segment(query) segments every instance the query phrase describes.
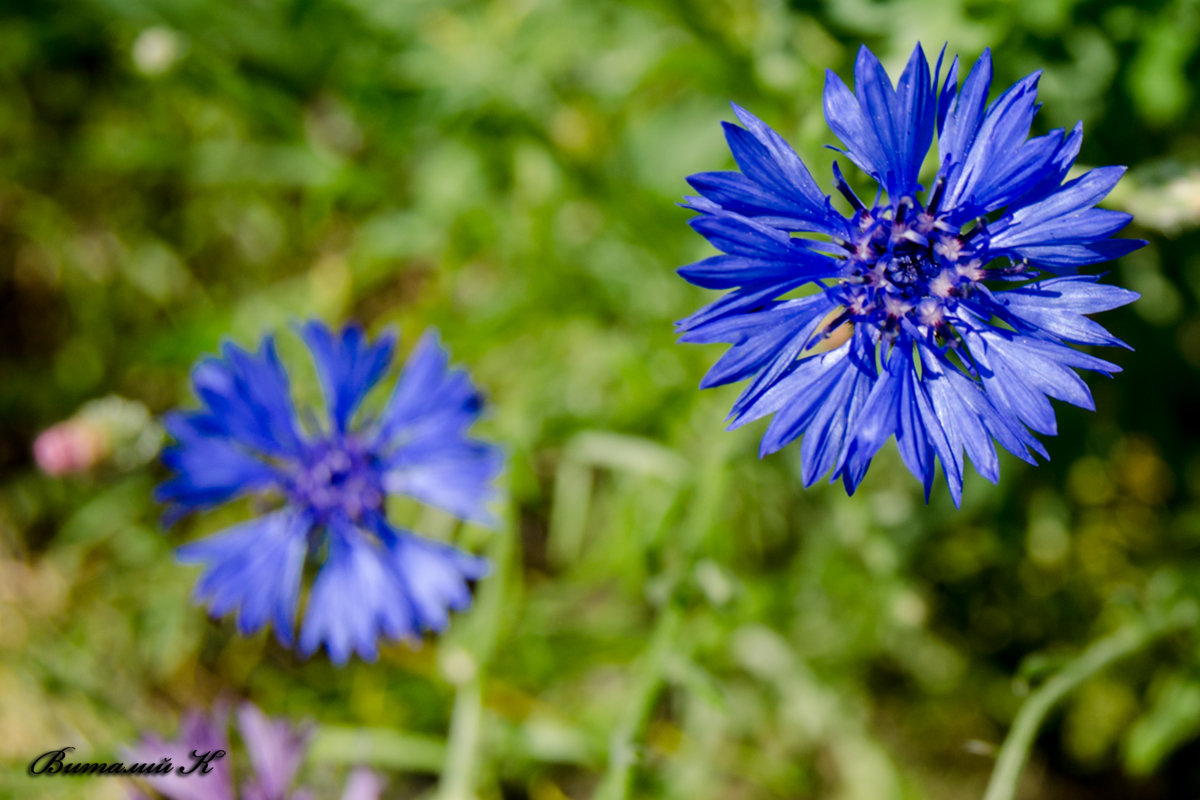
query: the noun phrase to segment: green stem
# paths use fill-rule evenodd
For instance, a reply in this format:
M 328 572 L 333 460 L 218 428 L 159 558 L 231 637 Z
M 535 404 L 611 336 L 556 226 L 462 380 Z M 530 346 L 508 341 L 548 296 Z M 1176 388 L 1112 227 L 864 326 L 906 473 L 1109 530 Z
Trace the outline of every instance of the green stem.
M 627 795 L 640 732 L 647 722 L 655 700 L 664 683 L 667 670 L 672 657 L 679 654 L 679 643 L 675 640 L 682 621 L 682 612 L 669 601 L 661 612 L 650 642 L 640 659 L 637 668 L 638 681 L 631 691 L 620 722 L 611 736 L 607 769 L 594 796 L 595 800 L 623 800 Z
M 446 741 L 438 737 L 380 727 L 321 725 L 315 731 L 306 757 L 310 762 L 343 766 L 370 766 L 393 771 L 438 774 L 446 761 Z
M 469 800 L 475 796 L 475 782 L 476 762 L 483 711 L 482 679 L 474 677 L 457 690 L 450 729 L 450 735 L 439 790 L 440 800 Z
M 439 800 L 470 800 L 475 797 L 480 746 L 485 720 L 484 687 L 491 660 L 500 640 L 504 623 L 504 607 L 512 588 L 508 584 L 516 553 L 514 514 L 510 507 L 505 527 L 494 537 L 489 553 L 494 571 L 482 583 L 476 607 L 469 624 L 463 626 L 462 657 L 466 658 L 473 673 L 457 687 L 438 794 Z
M 1015 797 L 1020 776 L 1038 731 L 1049 713 L 1059 701 L 1083 683 L 1116 662 L 1141 650 L 1167 633 L 1190 624 L 1195 620 L 1193 610 L 1189 607 L 1153 621 L 1141 621 L 1127 626 L 1096 642 L 1030 695 L 1019 710 L 1012 727 L 1000 751 L 983 800 L 1011 800 Z
M 692 568 L 723 507 L 729 472 L 724 466 L 730 439 L 725 437 L 718 439 L 721 444 L 707 452 L 700 468 L 692 506 L 680 538 L 684 567 L 671 578 L 664 594 L 666 598 L 661 609 L 650 641 L 636 664 L 636 680 L 621 718 L 610 739 L 607 768 L 592 800 L 625 800 L 636 758 L 639 737 L 651 714 L 654 702 L 666 681 L 667 673 L 673 663 L 690 657 L 691 641 L 678 635 L 684 623 L 684 615 L 674 599 L 678 584 Z

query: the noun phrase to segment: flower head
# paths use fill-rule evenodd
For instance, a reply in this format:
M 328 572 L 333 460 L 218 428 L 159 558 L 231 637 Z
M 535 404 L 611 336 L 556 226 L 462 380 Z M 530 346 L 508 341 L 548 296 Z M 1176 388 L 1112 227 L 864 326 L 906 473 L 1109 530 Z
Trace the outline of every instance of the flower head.
M 127 469 L 141 465 L 153 459 L 159 451 L 162 437 L 161 429 L 143 404 L 114 395 L 88 401 L 71 417 L 53 425 L 36 436 L 32 448 L 35 463 L 46 474 L 53 477 L 85 474 L 106 466 Z
M 80 420 L 70 419 L 58 423 L 43 431 L 37 436 L 33 444 L 33 452 L 35 461 L 42 471 L 53 477 L 87 472 L 101 462 L 111 450 L 109 438 L 102 428 Z
M 485 505 L 493 493 L 491 483 L 502 466 L 501 450 L 466 435 L 481 409 L 481 399 L 465 372 L 448 368 L 447 357 L 434 334 L 426 334 L 417 345 L 380 415 L 355 424 L 359 406 L 391 364 L 396 342 L 390 334 L 370 343 L 360 328 L 349 325 L 337 335 L 318 322 L 308 322 L 300 331 L 315 361 L 329 415 L 328 424 L 301 425 L 292 401 L 288 377 L 269 336 L 254 353 L 226 343 L 220 357 L 200 361 L 191 377 L 202 408 L 169 415 L 165 426 L 177 442 L 163 452 L 163 462 L 177 474 L 157 488 L 157 497 L 168 505 L 167 521 L 191 510 L 210 508 L 245 494 L 268 494 L 278 499 L 275 510 L 179 549 L 180 560 L 205 564 L 196 592 L 216 617 L 236 612 L 238 629 L 246 635 L 271 622 L 281 643 L 291 647 L 305 560 L 322 562 L 310 590 L 298 647 L 307 656 L 324 644 L 334 662 L 344 663 L 352 652 L 373 660 L 378 638 L 409 638 L 445 628 L 448 609 L 463 610 L 471 603 L 466 581 L 481 578 L 488 571 L 485 560 L 393 527 L 385 516 L 385 496 L 401 493 L 465 519 L 491 524 Z
M 238 729 L 253 772 L 237 790 L 230 765 L 227 714 L 227 709 L 222 706 L 209 715 L 193 711 L 185 715 L 179 740 L 169 742 L 151 734 L 126 752 L 128 763 L 170 768 L 143 774 L 140 780 L 158 796 L 173 800 L 314 800 L 315 796 L 310 790 L 292 788 L 312 735 L 312 727 L 293 725 L 285 719 L 272 719 L 251 703 L 244 703 L 237 711 Z M 377 800 L 382 787 L 381 779 L 368 769 L 358 768 L 348 780 L 341 800 Z M 148 796 L 140 789 L 131 796 L 136 800 L 142 800 Z M 211 757 L 197 768 L 197 761 L 209 753 Z
M 939 91 L 940 57 L 934 73 L 918 45 L 895 87 L 871 51 L 858 51 L 854 92 L 828 71 L 824 113 L 847 158 L 879 183 L 874 204 L 859 199 L 834 162 L 834 183 L 850 214 L 839 212 L 792 149 L 767 125 L 735 104 L 741 126 L 725 123 L 726 137 L 740 171 L 700 173 L 688 179 L 700 196 L 687 198 L 688 207 L 701 213 L 690 224 L 723 253 L 679 270 L 693 284 L 729 293 L 678 324 L 683 341 L 733 344 L 702 381 L 702 388 L 752 379 L 733 407 L 731 428 L 774 414 L 760 446 L 763 456 L 802 436 L 801 461 L 805 486 L 831 470 L 853 494 L 878 450 L 894 435 L 904 462 L 930 492 L 938 459 L 956 505 L 961 501 L 964 451 L 985 479 L 998 480 L 999 463 L 992 440 L 1031 464 L 1046 451 L 1032 433 L 1056 433 L 1051 397 L 1091 409 L 1094 401 L 1075 368 L 1115 374 L 1120 368 L 1068 345 L 1125 345 L 1085 315 L 1128 304 L 1139 295 L 1076 273 L 1078 268 L 1122 256 L 1145 242 L 1108 238 L 1131 220 L 1128 214 L 1093 207 L 1113 188 L 1125 168 L 1100 167 L 1063 183 L 1080 149 L 1082 126 L 1029 138 L 1038 74 L 1028 75 L 987 104 L 992 72 L 986 50 L 958 90 L 958 62 L 955 58 Z M 939 165 L 927 191 L 917 178 L 936 133 Z

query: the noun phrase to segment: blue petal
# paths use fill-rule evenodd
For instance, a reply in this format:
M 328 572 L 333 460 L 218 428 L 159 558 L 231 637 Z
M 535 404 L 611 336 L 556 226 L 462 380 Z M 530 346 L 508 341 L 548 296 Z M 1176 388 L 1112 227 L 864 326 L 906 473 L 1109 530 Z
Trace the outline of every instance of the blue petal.
M 696 217 L 688 221 L 689 225 L 708 240 L 715 247 L 724 253 L 754 258 L 764 256 L 779 257 L 795 253 L 815 257 L 820 255 L 812 241 L 792 237 L 786 232 L 747 217 L 731 213 L 721 213 Z
M 831 71 L 827 72 L 824 106 L 829 126 L 846 147 L 845 153 L 861 168 L 879 181 L 893 202 L 916 194 L 918 172 L 931 142 L 936 121 L 937 106 L 927 60 L 918 44 L 912 54 L 896 90 L 876 57 L 865 46 L 859 49 L 855 70 L 855 94 Z
M 212 614 L 218 618 L 237 610 L 237 628 L 244 635 L 253 633 L 272 620 L 278 640 L 286 646 L 291 646 L 301 573 L 307 546 L 306 537 L 311 522 L 305 517 L 285 509 L 238 525 L 225 531 L 179 548 L 176 555 L 182 563 L 201 563 L 207 566 L 196 587 L 197 599 L 208 604 Z
M 791 237 L 787 233 L 733 213 L 698 217 L 690 220 L 690 224 L 726 255 L 713 256 L 679 269 L 678 273 L 691 283 L 707 288 L 723 289 L 759 284 L 795 285 L 796 281 L 805 282 L 834 277 L 841 273 L 843 264 L 821 251 L 821 244 Z
M 797 366 L 797 360 L 818 342 L 817 336 L 825 319 L 837 306 L 828 294 L 822 293 L 811 297 L 785 302 L 783 313 L 791 317 L 792 334 L 781 343 L 751 382 L 735 401 L 731 410 L 730 418 L 735 418 L 752 405 L 779 380 Z
M 897 84 L 896 97 L 899 103 L 898 115 L 894 119 L 897 148 L 893 166 L 897 172 L 897 191 L 903 191 L 902 187 L 909 187 L 908 191 L 915 194 L 919 171 L 932 142 L 935 127 L 936 107 L 935 84 L 930 75 L 928 63 L 919 44 L 914 50 Z
M 741 287 L 763 285 L 780 286 L 803 275 L 803 282 L 812 282 L 818 274 L 810 267 L 806 275 L 798 260 L 785 253 L 777 258 L 749 258 L 732 255 L 713 256 L 678 269 L 678 274 L 690 283 L 708 289 L 731 289 Z M 775 295 L 782 293 L 776 290 Z
M 850 345 L 847 343 L 834 350 L 801 360 L 791 372 L 777 382 L 733 418 L 728 427 L 730 431 L 761 418 L 781 411 L 789 416 L 786 430 L 782 430 L 785 424 L 776 417 L 771 426 L 780 428 L 768 439 L 764 437 L 760 456 L 776 451 L 801 434 L 829 385 L 837 381 L 853 362 L 848 358 Z
M 1050 165 L 1063 146 L 1065 140 L 1061 128 L 1043 136 L 1030 139 L 1016 146 L 1004 161 L 995 163 L 979 179 L 974 187 L 970 212 L 976 214 L 986 214 L 1019 201 L 1030 202 L 1029 198 L 1037 193 L 1048 175 L 1053 175 L 1055 171 Z
M 685 202 L 678 204 L 683 208 L 697 211 L 704 214 L 717 213 L 722 212 L 722 207 L 718 204 L 702 196 L 692 196 L 688 195 L 683 198 Z
M 957 58 L 948 76 L 941 97 L 942 104 L 950 103 L 941 128 L 938 145 L 941 164 L 941 175 L 949 182 L 955 180 L 963 165 L 982 122 L 992 78 L 992 68 L 990 49 L 985 49 L 965 80 L 961 90 L 957 95 L 953 95 L 957 73 Z
M 1089 243 L 1108 237 L 1125 227 L 1132 219 L 1131 214 L 1105 209 L 1089 208 L 1070 215 L 1063 215 L 1038 226 L 1021 224 L 1007 228 L 1001 242 L 992 241 L 988 255 L 998 257 L 1012 250 L 1017 256 L 1030 245 L 1045 246 L 1064 244 Z
M 302 654 L 310 655 L 324 644 L 333 663 L 343 665 L 354 652 L 367 661 L 376 660 L 378 638 L 394 639 L 416 637 L 419 632 L 414 610 L 388 550 L 343 518 L 336 517 L 331 521 L 329 533 L 329 553 L 313 584 L 300 636 L 299 647 Z
M 695 189 L 725 210 L 752 217 L 787 230 L 819 231 L 834 234 L 845 234 L 845 220 L 833 210 L 828 197 L 820 191 L 808 170 L 789 145 L 770 127 L 746 110 L 735 104 L 734 110 L 745 129 L 725 122 L 726 139 L 741 172 L 710 172 L 691 176 L 688 180 Z
M 899 365 L 898 351 L 893 350 L 893 356 L 883 367 L 864 402 L 862 410 L 856 417 L 854 425 L 844 443 L 843 450 L 838 459 L 838 474 L 842 474 L 849 493 L 853 493 L 865 475 L 870 462 L 887 441 L 897 430 L 899 419 L 896 410 L 900 400 L 901 382 L 897 377 Z
M 728 342 L 734 345 L 710 370 L 701 383 L 701 388 L 707 388 L 745 379 L 762 370 L 759 380 L 766 384 L 773 383 L 801 353 L 824 316 L 836 306 L 823 292 L 809 297 L 782 302 L 761 312 L 728 317 L 694 329 L 681 337 L 681 341 L 699 343 Z
M 192 378 L 195 391 L 206 408 L 203 414 L 208 429 L 269 455 L 284 457 L 294 457 L 302 452 L 303 447 L 291 398 L 287 374 L 278 358 L 273 338 L 269 336 L 265 338 L 257 353 L 250 353 L 227 341 L 222 348 L 223 358 L 209 358 L 199 363 L 193 370 Z
M 961 504 L 962 481 L 962 467 L 960 454 L 951 447 L 923 384 L 916 371 L 911 352 L 906 352 L 903 361 L 901 398 L 898 407 L 900 420 L 896 438 L 902 458 L 913 474 L 923 480 L 926 503 L 929 499 L 934 476 L 933 453 L 942 461 L 944 474 L 956 507 Z
M 876 375 L 863 369 L 861 362 L 854 357 L 854 340 L 843 346 L 850 348 L 849 366 L 837 380 L 831 384 L 827 397 L 818 405 L 805 427 L 801 448 L 801 476 L 805 486 L 810 486 L 833 468 L 842 450 L 850 428 L 864 405 Z M 781 415 L 777 414 L 773 424 Z
M 1082 123 L 1078 122 L 1069 134 L 1062 138 L 1052 156 L 1041 169 L 1038 179 L 1031 185 L 1026 194 L 1012 202 L 1015 208 L 1034 203 L 1057 191 L 1074 163 L 1082 145 Z
M 1147 244 L 1146 240 L 1128 239 L 1106 239 L 1094 242 L 1020 247 L 1013 250 L 1013 256 L 1026 259 L 1036 266 L 1058 274 L 1070 273 L 1079 267 L 1113 260 L 1141 248 Z
M 460 435 L 478 418 L 483 400 L 465 372 L 448 368 L 448 353 L 441 347 L 436 331 L 431 330 L 422 336 L 406 363 L 387 406 L 383 412 L 375 433 L 376 449 L 382 451 L 395 444 L 399 437 L 411 437 L 421 433 L 451 437 Z
M 399 446 L 382 460 L 383 488 L 389 493 L 406 495 L 449 512 L 463 519 L 493 526 L 496 521 L 486 506 L 495 494 L 491 484 L 503 467 L 504 457 L 500 448 L 472 439 L 448 439 L 436 431 L 432 434 L 419 435 Z
M 774 298 L 809 282 L 805 277 L 781 284 L 770 282 L 743 286 L 728 293 L 715 302 L 705 306 L 690 316 L 675 323 L 676 330 L 681 333 L 697 330 L 721 320 L 774 307 Z
M 830 128 L 845 147 L 845 153 L 858 167 L 872 176 L 882 185 L 886 179 L 888 168 L 888 158 L 873 126 L 866 116 L 858 100 L 838 75 L 827 69 L 823 103 L 825 117 Z
M 923 484 L 928 502 L 935 473 L 935 455 L 942 460 L 944 473 L 956 506 L 961 502 L 962 466 L 959 450 L 952 445 L 935 410 L 935 406 L 916 370 L 911 341 L 901 338 L 892 348 L 882 371 L 864 401 L 860 413 L 851 415 L 853 423 L 843 443 L 834 477 L 841 475 L 851 493 L 865 474 L 869 462 L 888 439 L 895 434 L 899 451 L 906 466 Z
M 1037 432 L 1049 435 L 1057 434 L 1057 429 L 1053 409 L 1043 392 L 1037 390 L 1026 383 L 1018 366 L 1015 370 L 1004 357 L 994 352 L 997 338 L 1002 346 L 1005 338 L 988 332 L 974 333 L 969 331 L 963 334 L 971 355 L 978 367 L 984 389 L 989 399 L 999 411 L 1010 415 Z
M 197 417 L 187 414 L 171 414 L 166 417 L 166 428 L 177 440 L 178 444 L 165 448 L 160 457 L 164 465 L 177 474 L 156 487 L 154 494 L 156 501 L 171 505 L 164 520 L 169 524 L 189 511 L 211 508 L 236 497 L 278 486 L 281 480 L 277 469 L 226 439 L 212 437 L 198 432 L 192 422 Z
M 498 448 L 467 437 L 466 432 L 479 415 L 483 401 L 464 371 L 448 369 L 448 356 L 438 343 L 436 332 L 424 335 L 406 364 L 373 438 L 372 450 L 380 465 L 383 487 L 387 492 L 406 494 L 467 519 L 489 525 L 495 522 L 485 507 L 494 494 L 491 484 L 503 466 L 503 452 Z
M 396 342 L 394 333 L 386 333 L 373 344 L 368 344 L 362 328 L 356 324 L 343 327 L 340 337 L 335 338 L 331 330 L 315 319 L 304 325 L 300 331 L 314 357 L 328 408 L 337 432 L 344 432 L 362 400 L 381 378 L 391 362 Z
M 416 622 L 420 629 L 438 632 L 444 630 L 448 623 L 448 610 L 463 611 L 470 606 L 472 598 L 467 582 L 483 578 L 490 571 L 486 559 L 470 555 L 454 547 L 407 534 L 397 532 L 389 545 L 395 568 L 399 574 L 414 610 Z
M 803 434 L 802 457 L 802 479 L 809 486 L 831 468 L 841 451 L 848 422 L 865 400 L 875 375 L 863 369 L 862 354 L 863 344 L 857 335 L 835 350 L 805 359 L 734 419 L 731 429 L 770 413 L 775 414 L 763 438 L 760 450 L 761 456 L 776 451 Z
M 752 148 L 740 134 L 737 138 L 746 146 L 743 154 L 751 167 L 747 170 L 736 150 L 733 155 L 747 176 L 763 185 L 777 190 L 783 195 L 791 195 L 797 204 L 804 207 L 817 217 L 825 216 L 830 210 L 828 196 L 821 192 L 805 165 L 790 146 L 772 129 L 756 116 L 734 102 L 732 108 L 748 133 L 753 136 L 758 148 Z M 733 127 L 726 125 L 727 132 Z
M 1105 238 L 1125 226 L 1132 217 L 1125 213 L 1092 208 L 1110 192 L 1125 171 L 1124 167 L 1099 167 L 1070 182 L 1040 201 L 1019 209 L 989 226 L 989 252 L 995 255 L 1003 254 L 1007 250 L 1023 247 L 1075 243 L 1086 243 Z
M 953 210 L 951 221 L 957 225 L 983 213 L 998 200 L 984 191 L 997 174 L 1008 174 L 1022 165 L 1021 148 L 1025 141 L 1037 109 L 1036 90 L 1040 72 L 1036 72 L 1013 85 L 988 107 L 972 138 L 969 148 L 962 155 L 961 168 L 956 160 L 944 174 L 947 180 L 945 207 Z M 973 114 L 975 96 L 971 95 L 972 105 L 964 105 L 964 111 Z M 971 117 L 964 118 L 964 133 L 970 129 Z M 943 170 L 948 156 L 943 152 Z M 990 69 L 982 75 L 980 81 L 990 73 Z
M 941 422 L 949 444 L 956 454 L 965 451 L 979 473 L 992 483 L 997 483 L 999 476 L 999 460 L 989 434 L 986 419 L 996 416 L 996 412 L 978 385 L 942 357 L 923 346 L 920 350 L 923 371 L 922 378 L 928 392 L 936 416 Z
M 899 111 L 895 92 L 888 76 L 879 61 L 867 47 L 861 46 L 858 51 L 855 67 L 855 95 L 883 155 L 882 170 L 882 183 L 891 196 L 898 199 L 894 193 L 905 166 L 900 160 L 898 128 L 902 121 L 895 118 Z M 908 185 L 904 184 L 899 193 L 904 193 Z
M 939 150 L 942 150 L 941 137 L 944 131 L 948 114 L 957 97 L 957 84 L 959 60 L 955 55 L 950 65 L 942 88 L 938 95 L 937 101 L 938 105 L 936 125 L 936 129 L 939 139 Z M 934 79 L 935 85 L 940 77 L 941 67 L 945 52 L 945 46 L 939 56 Z
M 1071 367 L 1085 368 L 1108 373 L 1121 371 L 1116 365 L 1074 350 L 1066 346 L 1020 336 L 1001 329 L 965 330 L 964 336 L 972 357 L 979 367 L 984 389 L 996 409 L 1010 414 L 1034 430 L 1049 436 L 1057 432 L 1053 409 L 1046 397 L 1053 397 L 1090 410 L 1095 410 L 1090 391 Z
M 1129 347 L 1125 343 L 1113 336 L 1099 324 L 1083 315 L 1105 311 L 1131 303 L 1139 297 L 1138 293 L 1118 287 L 1098 283 L 1098 276 L 1076 276 L 1044 280 L 1000 293 L 998 297 L 1004 305 L 1004 310 L 1013 316 L 1019 323 L 1070 343 Z

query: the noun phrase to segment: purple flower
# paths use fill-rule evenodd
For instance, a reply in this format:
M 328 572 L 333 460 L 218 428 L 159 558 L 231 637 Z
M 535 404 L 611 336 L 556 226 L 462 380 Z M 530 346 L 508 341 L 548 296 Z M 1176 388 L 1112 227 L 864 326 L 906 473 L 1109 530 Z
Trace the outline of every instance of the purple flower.
M 140 778 L 155 792 L 171 800 L 237 800 L 228 756 L 227 715 L 225 708 L 218 708 L 209 717 L 197 712 L 189 712 L 183 718 L 179 740 L 167 741 L 151 734 L 126 753 L 126 761 L 131 764 L 163 765 L 164 759 L 169 759 L 169 770 L 162 775 Z M 192 774 L 180 775 L 179 769 L 187 770 L 196 762 L 191 753 L 202 754 L 224 751 L 225 755 L 207 762 L 212 772 L 203 773 L 198 770 Z
M 806 486 L 830 471 L 853 494 L 878 450 L 894 435 L 905 464 L 930 493 L 938 460 L 955 502 L 960 504 L 965 454 L 986 479 L 998 481 L 999 463 L 993 441 L 1031 464 L 1047 453 L 1034 435 L 1057 432 L 1049 397 L 1092 409 L 1092 396 L 1075 369 L 1114 373 L 1120 368 L 1069 345 L 1125 345 L 1085 315 L 1128 304 L 1139 295 L 1076 273 L 1078 268 L 1116 258 L 1144 245 L 1143 241 L 1109 238 L 1131 220 L 1128 214 L 1095 208 L 1118 181 L 1124 167 L 1100 167 L 1063 183 L 1081 147 L 1081 125 L 1029 139 L 1038 73 L 1024 78 L 987 103 L 992 74 L 990 55 L 985 51 L 958 90 L 956 58 L 939 91 L 940 59 L 933 73 L 918 45 L 895 87 L 872 52 L 859 50 L 853 91 L 828 71 L 824 113 L 847 158 L 878 182 L 874 203 L 860 200 L 834 164 L 834 183 L 850 214 L 839 212 L 792 149 L 767 125 L 735 104 L 741 126 L 725 123 L 725 134 L 740 171 L 699 173 L 688 180 L 701 196 L 688 198 L 688 207 L 700 213 L 690 224 L 722 252 L 679 270 L 690 283 L 729 293 L 678 324 L 683 341 L 733 345 L 703 379 L 702 388 L 750 379 L 733 408 L 731 428 L 773 414 L 760 448 L 763 456 L 802 436 L 800 469 Z M 917 178 L 936 132 L 940 164 L 927 192 Z
M 126 753 L 127 764 L 159 764 L 168 757 L 173 767 L 169 773 L 138 778 L 157 795 L 172 800 L 315 800 L 315 796 L 309 789 L 291 788 L 313 732 L 309 726 L 297 727 L 282 719 L 269 718 L 253 704 L 245 703 L 237 710 L 238 729 L 249 758 L 252 775 L 243 782 L 238 793 L 232 774 L 226 710 L 220 707 L 209 716 L 193 711 L 185 715 L 179 740 L 169 742 L 155 736 L 148 736 Z M 383 786 L 382 779 L 368 770 L 360 768 L 351 773 L 341 800 L 377 800 Z M 198 756 L 223 751 L 224 755 L 206 762 L 212 771 L 193 770 Z M 135 800 L 142 800 L 148 796 L 139 789 L 130 796 Z M 179 774 L 181 768 L 190 774 Z
M 291 647 L 305 561 L 320 563 L 308 599 L 297 646 L 307 656 L 324 644 L 334 662 L 344 664 L 352 652 L 374 660 L 379 638 L 415 638 L 425 630 L 441 631 L 448 622 L 448 609 L 463 610 L 472 602 L 467 582 L 481 578 L 488 570 L 485 560 L 392 526 L 385 517 L 385 498 L 394 493 L 408 496 L 468 520 L 491 524 L 486 506 L 503 459 L 499 448 L 468 437 L 467 430 L 480 414 L 481 398 L 464 372 L 448 368 L 447 356 L 432 333 L 418 343 L 380 414 L 355 422 L 360 405 L 391 364 L 396 341 L 390 334 L 370 343 L 360 328 L 349 325 L 337 335 L 318 322 L 308 322 L 300 331 L 314 358 L 328 409 L 329 423 L 302 426 L 293 405 L 288 378 L 269 336 L 253 354 L 227 342 L 220 357 L 200 361 L 191 377 L 202 408 L 170 415 L 165 425 L 177 443 L 163 452 L 163 462 L 177 474 L 157 488 L 157 498 L 168 504 L 167 520 L 248 494 L 277 497 L 275 510 L 179 549 L 180 560 L 205 564 L 196 592 L 214 616 L 236 614 L 238 630 L 247 635 L 272 622 L 279 642 Z

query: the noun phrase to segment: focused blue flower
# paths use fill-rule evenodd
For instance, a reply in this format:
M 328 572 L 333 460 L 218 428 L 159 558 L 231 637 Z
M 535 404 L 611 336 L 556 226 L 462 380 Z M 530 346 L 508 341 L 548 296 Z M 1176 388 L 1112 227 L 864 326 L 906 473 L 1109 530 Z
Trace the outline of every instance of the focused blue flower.
M 806 487 L 829 471 L 853 494 L 878 450 L 894 435 L 904 462 L 930 493 L 938 459 L 956 505 L 961 502 L 964 451 L 984 478 L 997 482 L 1000 463 L 992 440 L 1031 464 L 1047 453 L 1034 435 L 1057 432 L 1051 397 L 1093 410 L 1092 395 L 1074 368 L 1115 374 L 1119 367 L 1068 345 L 1126 345 L 1085 315 L 1128 304 L 1139 295 L 1076 273 L 1077 268 L 1119 257 L 1143 245 L 1143 241 L 1108 238 L 1131 221 L 1128 214 L 1093 208 L 1115 185 L 1125 168 L 1103 166 L 1063 183 L 1080 149 L 1082 125 L 1029 139 L 1039 73 L 1028 76 L 986 104 L 993 72 L 986 50 L 958 90 L 958 60 L 953 62 L 939 92 L 940 58 L 933 74 L 919 45 L 894 88 L 877 58 L 865 46 L 858 53 L 853 94 L 836 74 L 827 72 L 823 111 L 844 155 L 879 183 L 873 205 L 859 199 L 834 163 L 834 185 L 848 204 L 849 216 L 839 212 L 792 149 L 767 125 L 735 104 L 742 127 L 725 122 L 726 137 L 740 171 L 699 173 L 688 180 L 700 196 L 687 198 L 687 207 L 701 213 L 689 223 L 723 253 L 679 269 L 689 283 L 729 293 L 678 324 L 684 342 L 733 344 L 703 379 L 702 388 L 753 379 L 732 407 L 731 428 L 774 414 L 760 446 L 765 456 L 801 436 L 801 474 Z M 927 193 L 917 178 L 936 131 L 940 162 Z
M 226 342 L 221 357 L 202 360 L 191 377 L 202 408 L 168 415 L 166 426 L 176 443 L 163 452 L 163 462 L 177 474 L 157 488 L 157 499 L 168 504 L 167 522 L 193 510 L 210 508 L 242 495 L 264 494 L 278 498 L 275 510 L 179 549 L 180 560 L 205 564 L 196 592 L 215 617 L 236 612 L 239 632 L 249 634 L 272 622 L 281 644 L 292 646 L 305 561 L 321 562 L 308 596 L 298 646 L 307 656 L 324 644 L 332 660 L 341 665 L 353 652 L 373 660 L 378 638 L 411 638 L 446 627 L 449 609 L 464 610 L 472 601 L 467 581 L 479 579 L 488 571 L 485 560 L 392 526 L 385 517 L 385 496 L 400 493 L 480 524 L 493 523 L 486 507 L 503 460 L 500 449 L 469 437 L 466 432 L 481 412 L 481 399 L 465 372 L 451 369 L 435 334 L 427 333 L 416 346 L 380 415 L 354 423 L 357 409 L 391 364 L 397 341 L 389 334 L 370 343 L 359 326 L 347 326 L 337 335 L 318 322 L 308 322 L 300 331 L 315 361 L 329 415 L 328 425 L 301 425 L 292 401 L 288 377 L 269 336 L 253 354 Z

